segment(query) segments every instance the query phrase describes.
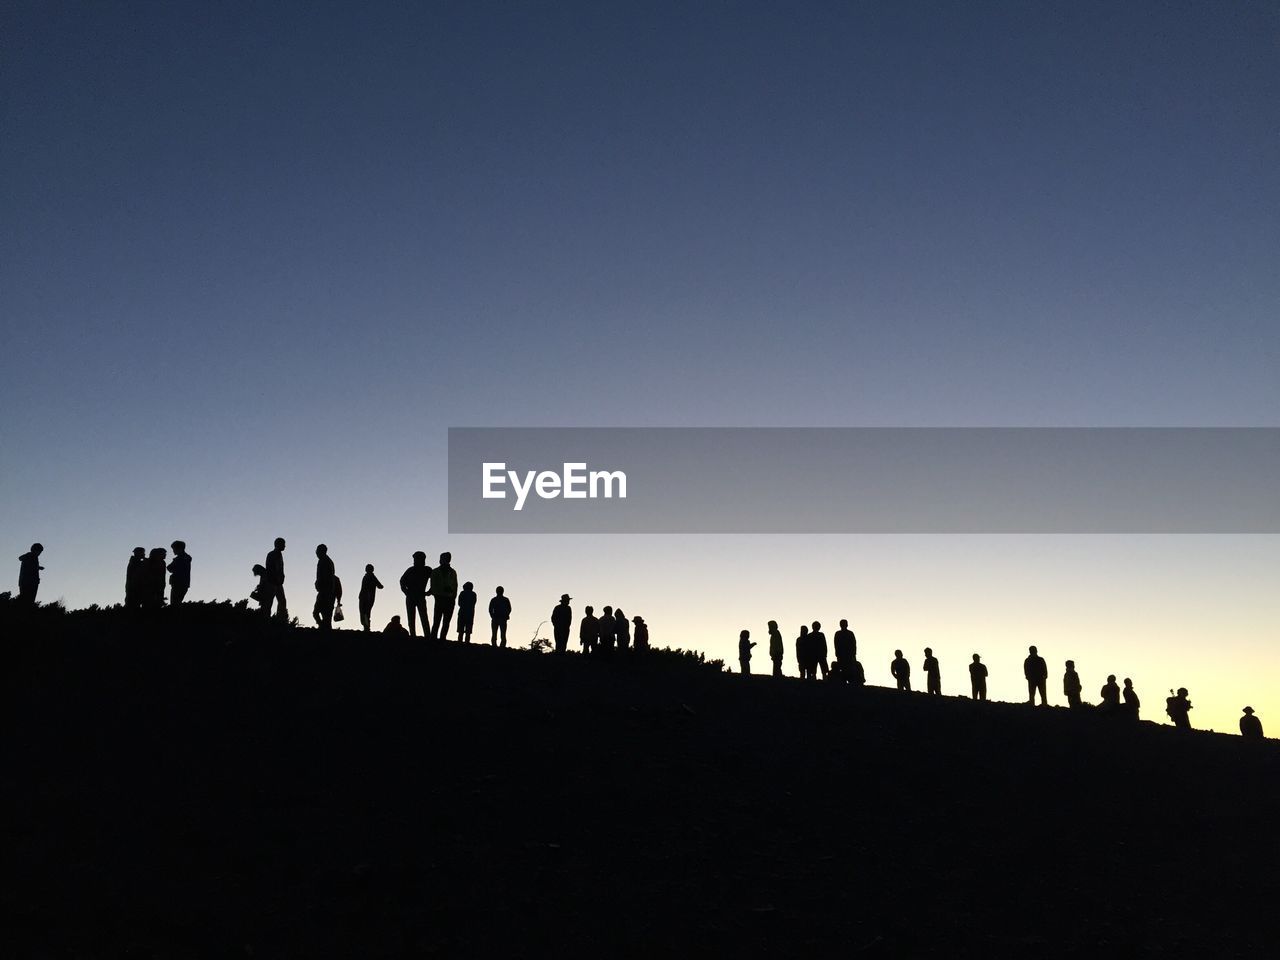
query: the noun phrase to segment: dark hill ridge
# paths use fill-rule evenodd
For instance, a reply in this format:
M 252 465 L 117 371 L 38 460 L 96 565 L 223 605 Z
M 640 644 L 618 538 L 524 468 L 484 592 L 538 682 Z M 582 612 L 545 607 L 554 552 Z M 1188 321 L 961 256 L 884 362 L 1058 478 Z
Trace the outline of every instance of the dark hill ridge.
M 1280 750 L 1277 745 L 1010 705 L 724 675 L 676 657 L 611 662 L 338 633 L 279 629 L 225 605 L 191 605 L 140 626 L 119 611 L 0 613 L 11 664 L 6 685 L 3 927 L 9 956 L 71 957 L 716 955 L 865 956 L 1270 955 L 1280 931 L 1275 912 L 1280 831 Z

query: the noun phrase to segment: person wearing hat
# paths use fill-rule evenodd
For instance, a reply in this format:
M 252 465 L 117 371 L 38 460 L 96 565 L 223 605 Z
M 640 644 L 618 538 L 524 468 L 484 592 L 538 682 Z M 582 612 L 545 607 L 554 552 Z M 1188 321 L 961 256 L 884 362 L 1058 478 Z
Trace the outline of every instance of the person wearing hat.
M 633 636 L 634 642 L 634 648 L 636 652 L 643 652 L 648 650 L 649 644 L 649 638 L 647 625 L 641 616 L 638 615 L 632 618 L 634 626 Z
M 561 595 L 559 604 L 552 611 L 550 617 L 553 629 L 554 643 L 554 652 L 558 654 L 566 653 L 572 621 L 572 610 L 569 603 L 572 598 L 567 593 Z
M 1252 706 L 1245 706 L 1243 710 L 1243 715 L 1239 721 L 1239 728 L 1242 737 L 1253 740 L 1264 740 L 1263 728 L 1259 719 L 1254 714 Z

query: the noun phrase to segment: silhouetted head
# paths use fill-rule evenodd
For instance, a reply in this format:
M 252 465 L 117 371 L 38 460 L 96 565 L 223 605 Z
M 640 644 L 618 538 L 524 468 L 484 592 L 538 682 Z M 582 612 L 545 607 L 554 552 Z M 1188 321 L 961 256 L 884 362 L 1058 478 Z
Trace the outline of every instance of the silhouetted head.
M 740 631 L 740 640 L 748 639 L 750 635 L 749 630 L 745 629 Z
M 426 554 L 422 551 L 415 551 L 413 554 L 413 562 L 415 566 L 421 566 L 425 565 Z
M 132 555 L 134 558 L 141 559 L 145 558 L 146 554 L 145 548 L 141 547 L 135 547 L 132 552 Z
M 1188 692 L 1187 688 L 1178 688 L 1177 693 L 1178 696 L 1183 697 L 1187 696 Z
M 373 573 L 375 568 L 373 564 L 366 564 L 365 569 L 365 573 Z
M 778 625 L 776 621 L 770 620 L 767 625 L 771 631 L 778 629 Z
M 895 654 L 895 658 L 902 658 L 903 655 L 901 650 L 900 649 L 894 651 Z
M 251 571 L 254 575 L 261 576 L 265 574 L 265 568 L 260 564 L 254 564 Z
M 585 615 L 592 615 L 594 608 L 591 606 L 585 606 Z
M 441 565 L 448 565 L 451 561 L 451 553 L 446 551 L 440 554 L 439 561 Z
M 632 622 L 637 624 L 641 624 L 644 622 L 641 616 L 638 615 L 632 618 Z
M 1107 680 L 1107 684 L 1114 684 L 1116 680 L 1116 675 L 1108 675 Z
M 573 598 L 566 593 L 561 595 L 560 600 L 561 603 L 567 603 Z
M 615 618 L 618 620 L 625 621 L 626 617 L 622 609 L 618 608 L 615 612 Z
M 800 635 L 805 636 L 808 634 L 809 630 L 808 626 L 802 625 L 800 628 Z
M 39 542 L 31 544 L 30 552 L 38 555 L 43 552 L 43 545 Z
M 1074 670 L 1075 664 L 1073 660 L 1067 660 L 1065 666 L 1070 669 Z
M 282 551 L 286 548 L 286 543 L 285 539 L 281 537 L 277 537 L 274 541 L 274 548 L 277 550 Z
M 495 590 L 496 595 L 501 596 L 504 594 L 504 588 L 501 586 L 497 586 Z
M 924 649 L 924 654 L 928 657 L 932 656 L 933 652 L 929 646 Z
M 1029 654 L 1035 656 L 1038 652 L 1036 646 L 1033 645 L 1029 647 Z
M 327 555 L 327 545 L 322 543 L 315 548 L 315 552 L 317 557 L 322 557 Z
M 391 618 L 391 623 L 395 625 L 399 626 L 401 622 L 401 619 L 399 615 L 396 615 Z
M 602 611 L 603 615 L 608 616 L 612 616 L 612 607 L 608 605 L 604 606 Z
M 848 629 L 848 623 L 847 619 L 842 619 L 839 621 L 841 629 Z
M 972 654 L 972 659 L 974 663 L 980 662 L 980 655 L 976 654 Z
M 164 548 L 153 548 L 150 552 L 150 558 L 158 560 L 163 560 L 167 555 L 167 550 Z
M 1123 681 L 1124 686 L 1127 690 L 1132 688 L 1132 680 L 1129 678 L 1125 678 Z
M 1245 706 L 1243 709 L 1243 713 L 1247 715 L 1251 715 L 1254 713 L 1254 709 L 1250 706 Z
M 463 584 L 463 590 L 473 590 L 473 582 L 468 581 Z
M 180 540 L 176 540 L 171 543 L 171 547 L 176 555 L 185 552 L 186 548 L 185 542 Z
M 821 623 L 815 620 L 812 624 L 812 631 L 817 632 L 821 630 Z

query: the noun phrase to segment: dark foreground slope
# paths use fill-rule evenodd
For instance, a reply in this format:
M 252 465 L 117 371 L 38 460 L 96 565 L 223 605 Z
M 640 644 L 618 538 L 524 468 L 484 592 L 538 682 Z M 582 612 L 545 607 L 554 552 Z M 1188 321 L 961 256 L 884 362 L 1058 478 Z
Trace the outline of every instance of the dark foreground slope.
M 1169 955 L 1266 956 L 1275 945 L 1280 749 L 1209 734 L 1182 737 L 1147 723 L 1131 729 L 1059 711 L 912 696 L 717 675 L 693 666 L 601 662 L 492 649 L 388 642 L 380 636 L 271 630 L 229 608 L 191 607 L 140 630 L 116 611 L 51 616 L 23 625 L 1 610 L 6 641 L 3 927 L 9 957 L 734 955 L 817 956 Z

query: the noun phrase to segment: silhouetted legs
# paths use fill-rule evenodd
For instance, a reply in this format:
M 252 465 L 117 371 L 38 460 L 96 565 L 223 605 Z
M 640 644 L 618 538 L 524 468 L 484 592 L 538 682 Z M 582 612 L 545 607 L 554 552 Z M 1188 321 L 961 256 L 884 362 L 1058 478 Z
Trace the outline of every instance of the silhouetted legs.
M 288 612 L 286 599 L 282 584 L 278 584 L 274 586 L 274 591 L 267 596 L 264 608 L 269 615 L 273 600 L 275 604 L 275 616 L 279 619 L 288 621 Z
M 748 677 L 751 673 L 750 664 L 750 659 L 744 659 L 740 659 L 740 666 L 741 674 Z
M 570 624 L 555 625 L 553 629 L 554 639 L 554 648 L 557 653 L 565 653 L 567 650 L 567 645 L 569 640 Z
M 334 609 L 336 601 L 336 595 L 331 592 L 318 593 L 313 610 L 313 618 L 320 630 L 331 630 Z
M 436 598 L 434 606 L 434 615 L 431 628 L 431 637 L 436 638 L 446 639 L 453 616 L 455 604 L 454 599 Z
M 940 676 L 932 674 L 927 674 L 926 691 L 928 695 L 941 695 L 940 684 Z
M 430 620 L 427 611 L 425 595 L 406 595 L 406 617 L 410 635 L 416 636 L 415 614 L 421 623 L 425 634 L 429 629 Z
M 362 600 L 359 603 L 359 616 L 363 632 L 371 632 L 371 614 L 373 606 L 373 600 L 366 601 Z
M 971 681 L 972 693 L 973 700 L 987 700 L 987 694 L 986 683 L 985 679 L 974 679 Z
M 470 611 L 464 610 L 459 613 L 457 624 L 458 641 L 470 644 L 473 630 L 474 613 Z
M 175 585 L 171 585 L 170 596 L 170 604 L 174 606 L 182 603 L 189 589 L 189 585 Z
M 773 658 L 773 670 L 772 674 L 775 678 L 783 676 L 782 668 L 783 658 Z
M 828 677 L 829 671 L 828 661 L 826 655 L 821 655 L 816 660 L 814 664 L 815 670 L 814 675 L 816 679 L 816 671 L 820 669 L 822 677 L 824 680 Z
M 1047 705 L 1047 700 L 1046 691 L 1047 683 L 1045 679 L 1028 680 L 1029 698 L 1029 703 L 1034 705 L 1037 692 L 1039 693 L 1041 705 Z
M 495 619 L 491 621 L 491 646 L 507 647 L 507 621 Z M 499 633 L 501 636 L 501 642 L 499 645 Z

